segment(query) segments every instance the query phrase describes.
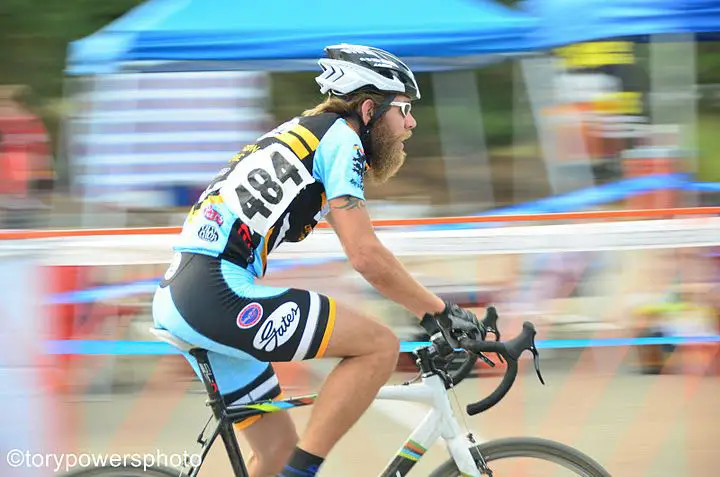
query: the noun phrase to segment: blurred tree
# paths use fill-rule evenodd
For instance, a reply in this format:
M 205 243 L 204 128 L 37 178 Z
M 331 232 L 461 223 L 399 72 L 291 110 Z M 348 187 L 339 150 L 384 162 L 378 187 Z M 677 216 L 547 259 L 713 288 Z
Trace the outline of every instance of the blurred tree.
M 68 43 L 93 33 L 143 1 L 139 0 L 106 0 L 102 1 L 88 0 L 0 0 L 0 84 L 23 84 L 31 87 L 31 95 L 25 100 L 46 119 L 51 134 L 55 137 L 59 102 L 62 97 L 63 75 L 67 54 Z

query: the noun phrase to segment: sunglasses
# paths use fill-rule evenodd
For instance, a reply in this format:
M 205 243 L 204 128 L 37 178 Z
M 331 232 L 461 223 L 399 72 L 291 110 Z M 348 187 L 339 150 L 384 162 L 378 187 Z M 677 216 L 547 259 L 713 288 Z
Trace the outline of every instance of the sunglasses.
M 392 106 L 397 106 L 401 109 L 400 110 L 403 117 L 407 117 L 410 113 L 412 108 L 412 104 L 409 102 L 394 101 L 389 103 Z

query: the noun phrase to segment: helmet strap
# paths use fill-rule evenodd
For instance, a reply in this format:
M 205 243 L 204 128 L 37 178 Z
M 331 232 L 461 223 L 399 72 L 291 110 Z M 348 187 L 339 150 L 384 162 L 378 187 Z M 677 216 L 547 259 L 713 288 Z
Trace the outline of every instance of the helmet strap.
M 367 162 L 371 165 L 372 148 L 371 131 L 376 122 L 387 112 L 390 107 L 390 103 L 394 100 L 395 95 L 389 95 L 384 97 L 383 102 L 377 105 L 372 116 L 366 125 L 360 114 L 356 113 L 357 116 L 360 121 L 360 132 L 359 136 L 364 150 Z

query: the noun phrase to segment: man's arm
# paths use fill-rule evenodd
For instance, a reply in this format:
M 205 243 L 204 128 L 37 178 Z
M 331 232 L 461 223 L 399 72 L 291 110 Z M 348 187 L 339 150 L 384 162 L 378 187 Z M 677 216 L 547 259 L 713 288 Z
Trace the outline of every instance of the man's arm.
M 400 262 L 378 239 L 373 229 L 370 217 L 365 206 L 365 201 L 352 196 L 346 195 L 329 200 L 330 212 L 326 218 L 337 234 L 345 252 L 354 269 L 359 273 L 380 293 L 387 298 L 405 307 L 420 319 L 427 313 L 437 313 L 445 310 L 445 302 L 428 290 L 412 277 Z

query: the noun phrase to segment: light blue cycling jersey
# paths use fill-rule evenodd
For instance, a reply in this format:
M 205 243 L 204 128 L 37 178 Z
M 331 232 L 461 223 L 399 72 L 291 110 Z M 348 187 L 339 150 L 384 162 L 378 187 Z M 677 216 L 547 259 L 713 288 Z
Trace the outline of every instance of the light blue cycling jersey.
M 256 278 L 265 275 L 268 255 L 284 241 L 295 242 L 302 241 L 329 210 L 327 201 L 346 194 L 364 200 L 363 177 L 368 165 L 360 138 L 344 119 L 333 113 L 324 113 L 316 116 L 296 117 L 261 137 L 253 144 L 245 146 L 214 179 L 193 206 L 184 223 L 180 238 L 174 246 L 175 252 L 193 252 L 222 258 L 250 271 Z

